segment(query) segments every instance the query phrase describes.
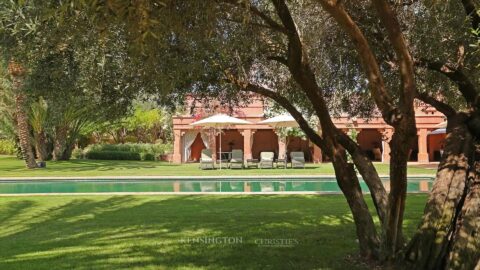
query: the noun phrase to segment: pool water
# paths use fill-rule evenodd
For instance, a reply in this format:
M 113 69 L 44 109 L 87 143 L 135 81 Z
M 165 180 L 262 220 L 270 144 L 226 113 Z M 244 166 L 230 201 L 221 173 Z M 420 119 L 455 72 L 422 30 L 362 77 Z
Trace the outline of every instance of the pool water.
M 38 194 L 61 193 L 261 193 L 342 193 L 334 177 L 311 177 L 309 178 L 300 178 L 253 179 L 134 179 L 130 180 L 118 179 L 93 180 L 89 179 L 81 180 L 0 180 L 0 194 Z M 434 178 L 430 177 L 419 177 L 415 178 L 409 178 L 407 188 L 407 192 L 427 192 L 431 189 Z M 366 183 L 361 180 L 361 187 L 364 192 L 368 194 L 368 189 Z M 388 179 L 382 179 L 387 187 L 388 185 Z

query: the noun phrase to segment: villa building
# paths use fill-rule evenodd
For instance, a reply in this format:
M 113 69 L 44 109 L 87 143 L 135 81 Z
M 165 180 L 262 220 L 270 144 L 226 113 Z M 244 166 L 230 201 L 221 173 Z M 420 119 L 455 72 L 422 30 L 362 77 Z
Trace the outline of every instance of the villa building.
M 303 151 L 308 162 L 324 162 L 328 160 L 322 156 L 321 150 L 307 139 L 295 138 L 289 138 L 286 147 L 284 140 L 279 140 L 275 130 L 270 125 L 256 124 L 265 119 L 266 104 L 262 98 L 255 98 L 246 106 L 239 106 L 232 110 L 224 107 L 211 105 L 206 106 L 190 97 L 187 101 L 187 107 L 191 108 L 188 113 L 178 115 L 173 118 L 174 139 L 174 146 L 173 163 L 195 162 L 200 159 L 202 149 L 210 148 L 216 157 L 219 153 L 219 139 L 218 132 L 191 126 L 191 123 L 217 113 L 226 113 L 238 118 L 249 121 L 254 124 L 233 126 L 223 130 L 221 144 L 222 153 L 237 149 L 242 149 L 246 159 L 259 158 L 260 152 L 267 151 L 274 152 L 276 156 L 280 153 L 295 151 Z M 380 116 L 367 119 L 353 118 L 343 116 L 334 119 L 335 125 L 346 132 L 350 132 L 354 129 L 357 134 L 357 141 L 362 149 L 366 152 L 373 161 L 390 162 L 390 148 L 387 142 L 391 139 L 393 128 L 385 123 Z M 440 160 L 440 154 L 443 149 L 444 132 L 438 132 L 439 127 L 445 120 L 444 116 L 433 108 L 422 103 L 417 103 L 416 108 L 417 140 L 411 151 L 410 160 L 424 163 Z

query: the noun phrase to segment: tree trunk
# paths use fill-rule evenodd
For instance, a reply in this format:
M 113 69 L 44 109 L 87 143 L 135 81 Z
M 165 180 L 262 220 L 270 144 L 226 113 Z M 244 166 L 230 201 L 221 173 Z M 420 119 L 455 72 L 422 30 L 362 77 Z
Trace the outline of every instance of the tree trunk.
M 348 135 L 337 129 L 337 136 L 342 146 L 347 149 L 349 153 L 352 157 L 354 163 L 359 172 L 362 176 L 370 191 L 371 196 L 381 223 L 383 224 L 385 220 L 388 200 L 387 192 L 386 191 L 376 169 L 371 161 L 362 150 L 357 143 L 352 140 Z
M 390 192 L 388 196 L 388 203 L 386 217 L 384 224 L 383 223 L 384 233 L 383 251 L 386 259 L 390 260 L 394 259 L 398 251 L 402 249 L 404 245 L 403 233 L 402 230 L 407 188 L 407 164 L 410 151 L 416 134 L 415 121 L 409 122 L 407 118 L 404 118 L 395 131 L 389 144 L 391 149 L 390 174 Z
M 62 155 L 61 160 L 70 160 L 71 158 L 72 152 L 74 148 L 74 143 L 67 143 L 64 151 Z
M 379 252 L 379 241 L 375 226 L 362 192 L 359 181 L 356 175 L 353 164 L 348 164 L 346 158 L 345 151 L 336 149 L 332 161 L 335 171 L 337 182 L 347 201 L 353 216 L 360 248 L 360 254 L 364 257 L 370 259 L 378 258 Z
M 48 159 L 47 140 L 46 136 L 44 132 L 39 132 L 34 136 L 35 138 L 35 147 L 38 159 L 41 161 L 45 161 Z
M 26 167 L 30 169 L 37 168 L 34 154 L 32 149 L 30 133 L 30 126 L 28 121 L 28 117 L 26 111 L 26 106 L 27 98 L 23 91 L 23 78 L 25 71 L 23 67 L 14 61 L 10 61 L 8 67 L 9 72 L 12 77 L 12 87 L 15 94 L 15 111 L 17 123 L 17 133 L 21 150 L 22 156 L 26 163 Z
M 67 127 L 63 126 L 57 126 L 55 129 L 55 138 L 54 142 L 53 159 L 54 160 L 58 161 L 63 159 L 64 152 L 66 148 L 66 142 L 68 130 Z
M 480 143 L 467 127 L 466 123 L 468 116 L 462 112 L 452 117 L 449 117 L 447 130 L 448 134 L 446 138 L 445 151 L 438 169 L 435 183 L 426 206 L 423 218 L 418 230 L 405 250 L 405 258 L 408 265 L 414 269 L 473 269 L 479 264 L 480 256 L 480 165 Z
M 27 168 L 32 169 L 37 167 L 37 166 L 32 148 L 31 141 L 30 132 L 30 128 L 27 115 L 25 111 L 26 95 L 17 92 L 17 94 L 15 98 L 16 102 L 17 131 L 23 159 L 25 160 Z M 17 88 L 19 86 L 13 86 Z

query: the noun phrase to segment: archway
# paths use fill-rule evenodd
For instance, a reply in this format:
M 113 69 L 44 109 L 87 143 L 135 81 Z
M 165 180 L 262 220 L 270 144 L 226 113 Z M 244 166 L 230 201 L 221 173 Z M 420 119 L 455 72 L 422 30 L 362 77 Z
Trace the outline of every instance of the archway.
M 258 130 L 254 133 L 253 140 L 252 153 L 252 157 L 255 159 L 259 159 L 261 151 L 262 152 L 274 152 L 275 154 L 275 158 L 279 157 L 278 156 L 278 137 L 273 130 Z
M 244 147 L 244 140 L 242 134 L 236 129 L 229 129 L 227 130 L 222 130 L 222 136 L 221 140 L 222 146 L 221 145 L 222 152 L 230 152 L 235 149 L 239 149 L 243 151 Z M 216 149 L 217 153 L 219 152 L 220 148 L 220 144 L 219 135 L 217 135 L 216 138 Z
M 189 161 L 199 161 L 201 156 L 201 151 L 206 148 L 201 137 L 200 133 L 198 133 L 191 147 L 191 153 L 189 159 Z
M 443 150 L 446 134 L 444 133 L 442 134 L 432 134 L 428 135 L 427 141 L 427 145 L 429 156 L 429 160 L 432 161 L 440 161 L 441 157 L 441 154 Z
M 362 129 L 357 136 L 357 142 L 362 150 L 366 153 L 371 160 L 376 161 L 382 161 L 382 151 L 383 153 L 382 144 L 382 134 L 376 129 Z
M 300 137 L 294 137 L 290 136 L 288 138 L 287 153 L 287 157 L 290 157 L 290 153 L 295 151 L 299 151 L 304 152 L 306 162 L 307 161 L 312 161 L 312 154 L 313 148 L 311 151 L 309 141 Z

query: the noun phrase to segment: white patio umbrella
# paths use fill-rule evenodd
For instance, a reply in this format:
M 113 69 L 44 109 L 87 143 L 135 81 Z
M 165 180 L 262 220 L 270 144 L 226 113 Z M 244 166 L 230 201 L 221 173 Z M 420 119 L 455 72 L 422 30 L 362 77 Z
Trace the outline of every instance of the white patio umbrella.
M 242 125 L 253 124 L 251 122 L 233 117 L 229 116 L 225 114 L 218 114 L 211 116 L 195 122 L 189 125 L 196 126 L 209 127 L 217 129 L 220 131 L 219 137 L 220 145 L 219 147 L 220 151 L 220 155 L 221 153 L 222 152 L 221 145 L 221 129 L 229 126 L 236 125 Z M 220 171 L 221 169 L 221 164 L 222 160 L 221 155 L 220 157 Z
M 443 121 L 445 122 L 442 122 L 436 125 L 435 128 L 437 128 L 441 129 L 442 128 L 446 128 L 447 126 L 447 121 Z
M 287 114 L 277 116 L 258 122 L 260 124 L 267 124 L 273 127 L 273 128 L 290 127 L 299 127 L 299 125 L 296 121 L 291 115 Z M 285 146 L 285 151 L 284 156 L 286 159 L 286 152 L 287 150 Z M 287 138 L 285 138 L 285 143 L 287 140 Z
M 428 133 L 428 135 L 442 134 L 446 134 L 446 128 L 440 128 L 438 129 L 437 129 Z
M 285 114 L 277 116 L 259 122 L 259 124 L 267 124 L 275 128 L 284 127 L 297 127 L 299 126 L 295 119 L 290 115 L 288 114 Z
M 432 131 L 427 134 L 429 135 L 440 134 L 444 134 L 446 133 L 447 121 L 445 121 L 440 123 L 436 125 L 435 124 L 435 128 L 437 128 L 437 129 Z

